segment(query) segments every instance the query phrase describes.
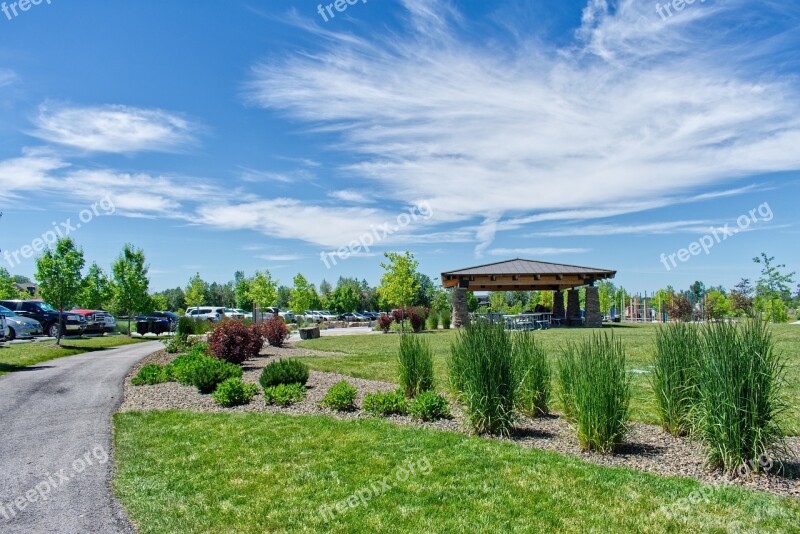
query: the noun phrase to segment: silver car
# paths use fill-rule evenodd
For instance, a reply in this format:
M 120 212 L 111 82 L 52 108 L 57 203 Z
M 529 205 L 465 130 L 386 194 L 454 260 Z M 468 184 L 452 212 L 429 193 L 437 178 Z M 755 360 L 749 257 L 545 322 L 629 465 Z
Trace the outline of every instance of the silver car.
M 18 338 L 30 338 L 43 335 L 43 328 L 39 322 L 30 318 L 18 315 L 4 306 L 0 306 L 0 316 L 2 316 L 5 323 L 3 330 L 4 330 L 6 339 L 11 340 Z

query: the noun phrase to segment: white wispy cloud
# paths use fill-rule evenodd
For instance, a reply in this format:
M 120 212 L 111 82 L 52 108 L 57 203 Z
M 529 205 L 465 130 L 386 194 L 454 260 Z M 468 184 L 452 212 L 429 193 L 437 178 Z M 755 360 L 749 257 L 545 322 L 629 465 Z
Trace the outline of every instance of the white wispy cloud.
M 535 39 L 515 42 L 505 48 L 461 35 L 452 3 L 433 0 L 406 0 L 411 25 L 391 39 L 314 32 L 335 45 L 316 52 L 255 65 L 246 88 L 251 101 L 339 135 L 341 150 L 349 150 L 353 163 L 346 169 L 374 182 L 398 201 L 428 198 L 439 220 L 482 221 L 476 255 L 487 249 L 497 232 L 512 230 L 540 219 L 597 218 L 670 205 L 700 189 L 732 183 L 755 174 L 800 169 L 800 93 L 795 79 L 778 71 L 763 72 L 758 63 L 770 58 L 781 40 L 750 43 L 740 37 L 744 22 L 733 20 L 725 32 L 710 32 L 708 26 L 746 4 L 742 2 L 696 4 L 665 24 L 650 3 L 631 0 L 588 2 L 577 40 L 559 49 Z
M 10 69 L 6 68 L 0 68 L 0 87 L 8 86 L 13 84 L 19 81 L 19 77 L 16 72 Z
M 46 141 L 91 152 L 132 153 L 144 151 L 173 152 L 184 150 L 196 142 L 195 133 L 200 130 L 200 126 L 176 114 L 157 109 L 146 109 L 117 105 L 95 106 L 73 106 L 45 103 L 40 106 L 38 116 L 33 120 L 36 127 L 30 134 Z
M 708 232 L 715 222 L 708 220 L 686 220 L 684 221 L 677 221 L 650 223 L 601 224 L 559 228 L 526 234 L 522 237 L 565 237 L 588 236 L 635 235 L 660 235 L 680 233 L 689 233 Z
M 283 254 L 285 255 L 277 254 L 265 254 L 256 256 L 267 261 L 294 261 L 299 260 L 303 258 L 303 256 L 294 254 Z
M 375 202 L 370 196 L 355 190 L 340 190 L 338 191 L 334 191 L 328 194 L 331 198 L 345 202 L 363 204 Z

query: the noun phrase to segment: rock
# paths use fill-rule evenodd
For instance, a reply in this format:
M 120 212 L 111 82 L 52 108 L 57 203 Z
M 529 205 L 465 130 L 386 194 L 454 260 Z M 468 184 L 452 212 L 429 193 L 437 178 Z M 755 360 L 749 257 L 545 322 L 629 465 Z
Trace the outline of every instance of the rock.
M 319 325 L 314 325 L 316 326 L 300 328 L 299 330 L 300 338 L 304 340 L 307 339 L 314 339 L 320 337 L 320 330 Z

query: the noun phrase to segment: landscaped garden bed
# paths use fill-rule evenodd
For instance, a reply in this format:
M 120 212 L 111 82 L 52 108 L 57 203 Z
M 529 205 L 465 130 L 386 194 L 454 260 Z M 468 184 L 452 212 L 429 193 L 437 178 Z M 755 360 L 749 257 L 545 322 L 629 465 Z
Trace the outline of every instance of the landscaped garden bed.
M 711 471 L 705 468 L 703 451 L 697 444 L 684 437 L 675 437 L 665 432 L 658 426 L 632 422 L 626 441 L 613 455 L 584 451 L 580 446 L 571 425 L 562 417 L 552 415 L 533 419 L 524 417 L 518 419 L 510 435 L 497 439 L 521 446 L 566 453 L 598 465 L 630 468 L 655 474 L 687 476 L 708 483 L 725 482 L 726 478 L 718 471 Z M 360 408 L 367 394 L 377 392 L 392 392 L 398 385 L 387 382 L 355 378 L 334 373 L 312 371 L 308 377 L 306 398 L 288 407 L 266 404 L 262 394 L 257 395 L 249 404 L 227 408 L 222 407 L 209 395 L 200 394 L 195 387 L 172 382 L 133 387 L 131 380 L 145 364 L 169 364 L 177 355 L 160 351 L 148 357 L 133 369 L 125 382 L 125 397 L 120 411 L 166 410 L 174 409 L 216 413 L 234 413 L 255 412 L 297 415 L 327 415 L 342 419 L 362 419 L 372 417 L 361 410 L 342 412 L 323 407 L 320 403 L 333 385 L 344 380 L 357 389 L 355 405 Z M 247 360 L 242 365 L 244 382 L 257 385 L 264 367 L 281 358 L 342 356 L 336 353 L 329 353 L 294 347 L 268 347 L 263 348 L 259 357 Z M 734 483 L 783 495 L 800 496 L 800 483 L 797 464 L 786 463 L 786 472 L 791 476 L 755 475 L 736 479 Z M 464 413 L 458 403 L 450 402 L 451 418 L 422 422 L 407 415 L 390 415 L 385 419 L 397 424 L 422 426 L 434 429 L 470 433 Z M 800 439 L 793 437 L 786 441 L 794 455 L 800 455 Z

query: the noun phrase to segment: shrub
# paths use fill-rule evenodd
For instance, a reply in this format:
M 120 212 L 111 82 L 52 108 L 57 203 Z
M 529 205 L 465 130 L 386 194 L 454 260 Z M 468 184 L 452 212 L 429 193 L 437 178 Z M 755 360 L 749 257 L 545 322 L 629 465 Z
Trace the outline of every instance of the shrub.
M 273 386 L 283 384 L 296 384 L 305 385 L 309 376 L 309 369 L 307 365 L 296 359 L 284 359 L 272 362 L 265 367 L 260 376 L 259 381 L 263 388 L 267 388 Z
M 275 316 L 270 319 L 258 325 L 254 325 L 254 328 L 257 328 L 261 336 L 273 347 L 281 347 L 290 336 L 290 331 L 288 327 L 280 316 Z
M 412 397 L 421 392 L 433 389 L 433 354 L 427 339 L 417 335 L 404 333 L 400 335 L 399 358 L 399 382 L 407 397 Z
M 222 406 L 227 407 L 249 404 L 258 391 L 258 387 L 254 384 L 245 383 L 239 378 L 229 378 L 218 385 L 211 396 Z
M 441 317 L 441 321 L 443 329 L 450 329 L 451 325 L 451 315 L 447 313 L 443 313 Z
M 439 322 L 439 315 L 433 312 L 428 316 L 427 323 L 427 328 L 430 330 L 438 330 Z
M 167 366 L 163 367 L 157 364 L 149 364 L 142 367 L 137 374 L 132 380 L 132 384 L 136 386 L 148 384 L 151 385 L 171 381 L 172 379 L 172 366 Z
M 652 388 L 656 395 L 658 413 L 663 429 L 674 435 L 684 435 L 690 430 L 690 412 L 697 399 L 697 384 L 699 341 L 698 331 L 695 326 L 685 323 L 674 323 L 656 331 L 656 350 L 651 380 Z
M 514 421 L 514 409 L 516 402 L 516 387 L 511 338 L 501 324 L 494 325 L 487 322 L 474 322 L 476 323 L 459 332 L 451 348 L 449 363 L 451 382 L 454 392 L 465 405 L 467 421 L 476 433 L 508 434 Z
M 240 366 L 225 361 L 210 357 L 204 357 L 199 359 L 187 368 L 187 376 L 189 383 L 197 388 L 200 393 L 207 394 L 213 392 L 219 384 L 231 378 L 241 378 L 242 374 L 242 370 Z
M 392 317 L 386 314 L 381 314 L 378 319 L 378 325 L 383 332 L 387 333 L 391 327 L 393 321 Z
M 785 384 L 785 360 L 775 351 L 775 342 L 767 325 L 760 320 L 753 320 L 738 329 L 735 325 L 720 323 L 708 325 L 702 330 L 698 379 L 698 400 L 692 423 L 697 436 L 706 446 L 708 463 L 731 472 L 747 463 L 759 471 L 759 458 L 765 455 L 769 457 L 784 452 L 783 433 L 777 419 L 787 408 L 780 391 Z
M 579 443 L 583 449 L 604 452 L 611 452 L 622 443 L 627 432 L 627 421 L 631 392 L 630 378 L 625 369 L 625 352 L 621 342 L 610 336 L 597 334 L 578 344 L 570 343 L 562 359 L 560 375 L 562 381 L 561 385 L 565 406 L 565 413 L 569 412 L 577 428 Z
M 423 308 L 419 307 L 415 307 L 410 309 L 406 311 L 406 315 L 409 321 L 414 332 L 420 332 L 425 324 L 425 320 L 427 315 L 427 311 Z
M 448 401 L 442 396 L 433 391 L 427 391 L 420 394 L 411 401 L 409 411 L 414 418 L 424 421 L 430 421 L 438 419 L 450 417 L 450 411 Z
M 399 324 L 406 320 L 406 310 L 404 309 L 396 309 L 391 312 L 392 319 Z
M 393 392 L 379 392 L 367 394 L 364 399 L 362 406 L 363 410 L 373 415 L 380 416 L 385 416 L 397 414 L 404 415 L 408 413 L 409 404 L 402 390 L 398 390 Z
M 280 384 L 265 388 L 264 395 L 266 403 L 270 405 L 278 405 L 284 407 L 294 404 L 303 400 L 306 395 L 306 388 L 302 385 L 298 383 L 292 384 Z
M 210 351 L 213 356 L 230 363 L 239 364 L 258 355 L 263 345 L 263 341 L 257 328 L 249 327 L 240 321 L 232 320 L 225 320 L 218 323 L 208 338 Z
M 176 337 L 182 339 L 180 340 L 186 341 L 190 335 L 195 334 L 195 321 L 185 315 L 179 318 L 176 330 Z
M 531 417 L 542 415 L 549 413 L 549 406 L 551 386 L 551 370 L 546 353 L 542 345 L 536 342 L 534 335 L 530 332 L 521 332 L 514 335 L 512 342 L 516 373 L 516 381 L 518 385 L 517 398 L 517 407 L 520 412 Z
M 205 353 L 206 346 L 203 344 L 199 344 L 192 347 L 191 351 L 187 354 L 177 357 L 172 363 L 174 379 L 184 385 L 193 385 L 191 381 L 191 371 L 192 367 L 208 357 Z
M 341 411 L 351 411 L 356 409 L 355 401 L 357 394 L 357 389 L 344 380 L 333 385 L 328 391 L 320 404 L 334 410 Z

